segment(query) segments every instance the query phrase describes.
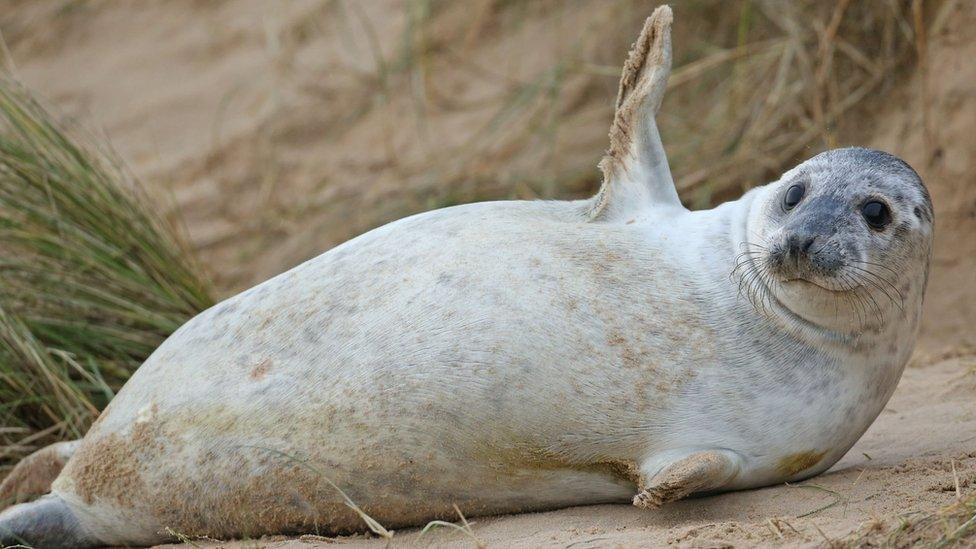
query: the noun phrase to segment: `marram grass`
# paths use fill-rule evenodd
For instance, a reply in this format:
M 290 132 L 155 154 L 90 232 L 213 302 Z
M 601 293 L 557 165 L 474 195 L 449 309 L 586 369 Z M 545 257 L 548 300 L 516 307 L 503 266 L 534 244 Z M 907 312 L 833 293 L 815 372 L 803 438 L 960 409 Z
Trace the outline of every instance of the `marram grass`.
M 7 466 L 44 443 L 80 436 L 134 369 L 178 326 L 212 303 L 211 290 L 173 228 L 111 154 L 78 128 L 61 124 L 14 81 L 0 77 L 0 466 Z

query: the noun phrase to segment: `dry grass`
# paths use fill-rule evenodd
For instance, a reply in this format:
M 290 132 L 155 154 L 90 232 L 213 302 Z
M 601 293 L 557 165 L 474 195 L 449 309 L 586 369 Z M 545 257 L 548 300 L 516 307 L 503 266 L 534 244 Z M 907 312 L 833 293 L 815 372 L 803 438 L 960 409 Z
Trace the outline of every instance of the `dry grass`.
M 871 524 L 845 540 L 836 542 L 836 547 L 865 548 L 894 548 L 923 547 L 941 549 L 946 548 L 973 547 L 976 543 L 976 493 L 965 498 L 959 497 L 957 501 L 950 505 L 920 517 L 915 515 L 898 519 L 898 525 L 886 531 L 880 523 Z
M 740 4 L 738 31 L 735 43 L 684 64 L 676 70 L 669 96 L 689 99 L 677 111 L 667 111 L 662 130 L 675 146 L 670 150 L 679 192 L 688 200 L 703 206 L 738 194 L 742 188 L 766 182 L 814 152 L 839 145 L 836 135 L 844 115 L 890 86 L 912 58 L 915 35 L 907 2 L 761 2 Z M 712 159 L 705 167 L 694 158 Z M 696 117 L 686 108 L 699 110 Z
M 838 145 L 836 134 L 844 114 L 885 92 L 912 61 L 917 46 L 911 2 L 807 2 L 748 1 L 736 2 L 691 1 L 676 4 L 676 63 L 659 121 L 680 192 L 686 201 L 701 206 L 738 194 L 743 188 L 764 183 L 813 152 Z M 500 93 L 477 104 L 462 104 L 441 86 L 438 71 L 457 70 L 447 59 L 468 64 L 462 44 L 491 37 L 492 29 L 515 22 L 520 14 L 538 15 L 538 5 L 494 0 L 481 3 L 477 18 L 460 21 L 459 11 L 471 11 L 448 4 L 423 2 L 422 17 L 411 16 L 400 51 L 393 62 L 377 62 L 379 89 L 409 89 L 415 117 L 422 119 L 446 108 L 488 111 L 485 122 L 474 127 L 454 144 L 449 155 L 422 155 L 416 165 L 404 166 L 406 175 L 423 172 L 429 192 L 442 194 L 428 207 L 499 197 L 560 198 L 589 195 L 599 183 L 592 165 L 601 156 L 622 54 L 649 11 L 646 6 L 623 0 L 600 3 L 575 43 L 527 78 L 515 78 L 483 66 L 471 65 L 472 78 L 488 81 Z M 582 135 L 566 136 L 567 124 L 588 111 L 601 112 L 605 124 L 587 124 Z M 560 160 L 562 149 L 573 146 L 590 152 L 580 162 Z M 406 155 L 390 152 L 394 163 L 409 164 Z M 544 3 L 555 14 L 574 9 Z
M 455 530 L 461 533 L 473 543 L 477 549 L 484 549 L 488 546 L 472 531 L 471 525 L 455 503 L 454 509 L 459 518 L 460 523 L 454 523 L 438 520 L 431 521 L 422 529 L 418 537 L 418 541 L 423 535 L 436 528 L 447 528 Z

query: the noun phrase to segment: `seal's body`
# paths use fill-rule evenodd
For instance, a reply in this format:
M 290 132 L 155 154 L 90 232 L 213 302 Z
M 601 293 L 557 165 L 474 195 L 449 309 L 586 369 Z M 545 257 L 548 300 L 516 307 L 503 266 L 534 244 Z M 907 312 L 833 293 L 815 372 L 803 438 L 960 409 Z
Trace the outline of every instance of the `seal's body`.
M 454 504 L 467 516 L 630 500 L 648 508 L 698 492 L 739 489 L 810 477 L 830 467 L 855 443 L 889 399 L 915 342 L 931 237 L 931 204 L 912 170 L 891 156 L 859 148 L 825 153 L 744 197 L 709 211 L 689 212 L 679 204 L 651 117 L 629 118 L 660 103 L 660 67 L 667 67 L 669 11 L 656 12 L 632 54 L 622 85 L 602 194 L 587 202 L 486 202 L 425 213 L 381 227 L 202 313 L 174 333 L 138 370 L 78 446 L 47 497 L 0 514 L 0 527 L 40 545 L 151 544 L 179 534 L 221 537 L 294 532 L 363 530 L 366 524 L 348 503 L 392 528 L 455 516 Z M 890 201 L 887 226 L 866 225 L 867 200 Z M 854 190 L 837 178 L 858 177 Z

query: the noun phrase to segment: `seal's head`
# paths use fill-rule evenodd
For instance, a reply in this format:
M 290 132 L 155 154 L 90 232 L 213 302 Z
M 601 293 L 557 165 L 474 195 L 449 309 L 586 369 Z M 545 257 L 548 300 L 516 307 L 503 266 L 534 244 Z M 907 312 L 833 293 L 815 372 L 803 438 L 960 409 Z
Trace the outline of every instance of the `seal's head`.
M 780 180 L 764 188 L 750 218 L 749 240 L 743 253 L 754 276 L 744 278 L 761 305 L 777 303 L 804 320 L 828 329 L 848 332 L 880 327 L 893 316 L 917 316 L 927 277 L 933 230 L 933 211 L 929 194 L 917 173 L 907 163 L 888 153 L 862 148 L 846 148 L 824 152 L 788 171 Z

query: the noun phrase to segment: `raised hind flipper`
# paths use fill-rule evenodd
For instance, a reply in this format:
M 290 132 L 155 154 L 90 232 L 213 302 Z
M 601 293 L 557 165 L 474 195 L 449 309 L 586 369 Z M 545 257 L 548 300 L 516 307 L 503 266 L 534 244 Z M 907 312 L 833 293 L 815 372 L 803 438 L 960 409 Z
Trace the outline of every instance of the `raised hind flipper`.
M 54 480 L 59 475 L 65 464 L 74 452 L 80 442 L 76 440 L 56 443 L 45 447 L 27 456 L 19 462 L 0 484 L 0 510 L 7 506 L 26 501 L 48 493 Z
M 726 450 L 707 450 L 689 454 L 673 461 L 661 468 L 660 463 L 668 458 L 655 458 L 641 467 L 641 477 L 640 490 L 633 500 L 634 505 L 643 508 L 657 508 L 666 503 L 678 500 L 695 493 L 713 491 L 722 488 L 737 475 L 740 469 L 741 460 L 736 453 Z
M 668 6 L 659 6 L 648 19 L 624 66 L 619 88 L 614 119 L 610 131 L 610 148 L 600 164 L 604 181 L 590 211 L 591 221 L 625 221 L 652 205 L 682 208 L 674 184 L 655 121 L 655 116 L 661 105 L 671 66 L 671 42 L 670 35 L 672 12 Z

